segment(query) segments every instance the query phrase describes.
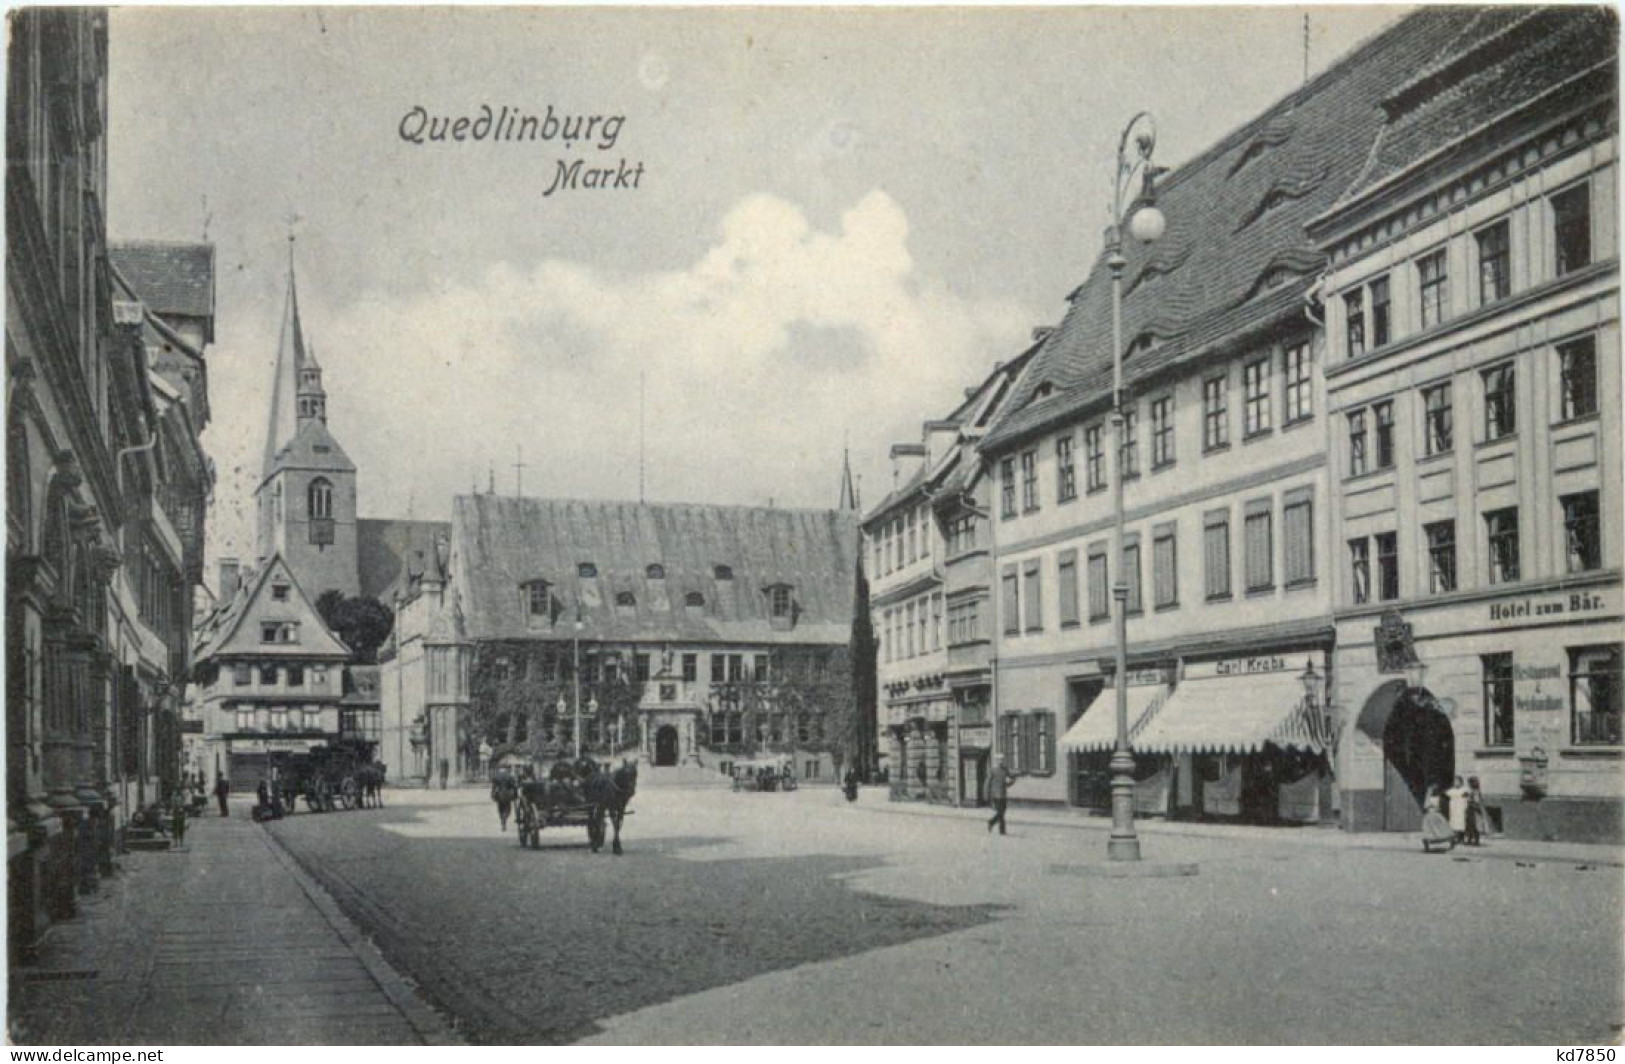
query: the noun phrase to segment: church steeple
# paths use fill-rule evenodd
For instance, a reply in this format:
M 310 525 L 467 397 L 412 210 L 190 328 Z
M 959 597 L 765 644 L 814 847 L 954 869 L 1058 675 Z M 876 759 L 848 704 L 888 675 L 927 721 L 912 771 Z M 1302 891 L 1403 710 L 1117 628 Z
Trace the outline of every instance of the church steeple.
M 291 441 L 307 419 L 307 366 L 314 369 L 314 386 L 308 397 L 319 400 L 319 416 L 325 423 L 325 394 L 321 389 L 320 368 L 308 357 L 299 314 L 293 255 L 293 242 L 290 236 L 287 294 L 271 394 L 270 413 L 264 453 L 263 476 L 269 477 L 275 469 L 277 453 Z
M 298 371 L 298 412 L 297 421 L 300 428 L 309 420 L 316 419 L 326 423 L 325 408 L 326 395 L 322 383 L 322 370 L 315 358 L 313 343 L 308 349 Z
M 850 464 L 850 455 L 849 448 L 843 448 L 843 465 L 839 495 L 838 510 L 856 513 L 859 509 L 859 501 L 856 486 Z

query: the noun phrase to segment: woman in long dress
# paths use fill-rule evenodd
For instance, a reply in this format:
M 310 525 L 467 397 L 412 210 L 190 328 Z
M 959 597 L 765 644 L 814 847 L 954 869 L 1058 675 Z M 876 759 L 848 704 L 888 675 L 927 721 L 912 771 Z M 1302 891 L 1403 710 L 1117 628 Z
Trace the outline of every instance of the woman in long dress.
M 1466 837 L 1469 793 L 1463 777 L 1455 776 L 1452 787 L 1444 793 L 1448 803 L 1447 813 L 1450 827 L 1458 844 L 1462 843 Z
M 1441 797 L 1437 785 L 1430 785 L 1426 795 L 1422 825 L 1422 844 L 1426 852 L 1431 852 L 1435 846 L 1440 846 L 1448 850 L 1455 846 L 1455 834 L 1441 811 Z

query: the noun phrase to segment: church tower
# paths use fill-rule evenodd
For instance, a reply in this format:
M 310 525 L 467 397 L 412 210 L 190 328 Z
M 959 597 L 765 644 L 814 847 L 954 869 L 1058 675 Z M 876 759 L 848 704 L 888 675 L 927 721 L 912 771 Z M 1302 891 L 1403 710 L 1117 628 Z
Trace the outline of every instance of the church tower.
M 304 337 L 300 319 L 290 241 L 290 258 L 286 303 L 275 368 L 261 482 L 256 491 L 258 558 L 263 561 L 279 553 L 312 603 L 330 588 L 352 597 L 359 589 L 356 517 L 357 489 L 356 468 L 328 429 L 322 371 Z

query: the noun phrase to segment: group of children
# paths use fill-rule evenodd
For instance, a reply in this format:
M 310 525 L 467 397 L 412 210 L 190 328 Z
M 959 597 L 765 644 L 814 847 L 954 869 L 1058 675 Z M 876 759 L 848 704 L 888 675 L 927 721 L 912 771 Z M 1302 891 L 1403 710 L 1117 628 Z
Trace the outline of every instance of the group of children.
M 1478 778 L 1455 776 L 1452 787 L 1442 792 L 1437 785 L 1429 785 L 1425 802 L 1422 835 L 1424 850 L 1430 852 L 1438 845 L 1451 850 L 1458 844 L 1478 846 L 1487 827 L 1486 807 Z

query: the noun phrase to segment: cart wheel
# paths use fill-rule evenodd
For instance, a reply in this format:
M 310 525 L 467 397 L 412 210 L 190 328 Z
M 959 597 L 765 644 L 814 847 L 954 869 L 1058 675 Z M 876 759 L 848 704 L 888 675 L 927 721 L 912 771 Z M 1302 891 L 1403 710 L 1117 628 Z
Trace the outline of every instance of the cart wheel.
M 354 777 L 345 777 L 341 784 L 339 796 L 340 802 L 345 810 L 353 810 L 359 802 L 359 787 Z

